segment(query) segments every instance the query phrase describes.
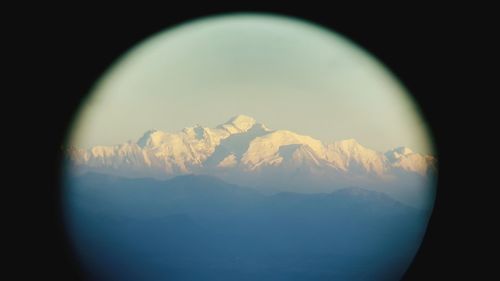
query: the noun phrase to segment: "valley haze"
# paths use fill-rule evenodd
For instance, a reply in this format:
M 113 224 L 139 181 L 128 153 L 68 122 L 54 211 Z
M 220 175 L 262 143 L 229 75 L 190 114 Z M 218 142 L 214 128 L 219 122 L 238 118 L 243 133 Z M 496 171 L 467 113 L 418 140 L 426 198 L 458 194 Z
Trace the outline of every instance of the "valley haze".
M 383 192 L 406 204 L 421 208 L 430 208 L 429 203 L 433 201 L 436 161 L 433 156 L 417 153 L 406 147 L 399 147 L 383 152 L 379 152 L 363 146 L 353 139 L 342 140 L 333 142 L 323 142 L 312 137 L 285 130 L 274 130 L 246 115 L 237 115 L 215 128 L 207 128 L 199 125 L 184 128 L 181 132 L 170 133 L 157 130 L 150 130 L 137 140 L 110 146 L 96 146 L 86 149 L 71 147 L 67 151 L 72 173 L 96 172 L 132 178 L 151 177 L 159 179 L 168 179 L 179 175 L 194 174 L 203 174 L 217 177 L 227 182 L 255 188 L 267 193 L 286 191 L 309 193 L 328 192 L 347 187 L 356 186 Z
M 422 242 L 433 207 L 436 190 L 437 165 L 431 136 L 415 102 L 402 83 L 380 62 L 348 38 L 310 22 L 278 15 L 245 13 L 202 18 L 158 33 L 131 48 L 102 75 L 81 107 L 68 136 L 63 165 L 62 205 L 64 224 L 75 256 L 88 281 L 150 281 L 161 280 L 184 281 L 331 281 L 398 281 L 409 267 Z
M 343 188 L 330 193 L 318 193 L 310 194 L 286 192 L 265 195 L 251 188 L 230 184 L 211 176 L 184 175 L 165 180 L 146 178 L 129 178 L 89 172 L 82 175 L 69 176 L 65 195 L 67 228 L 74 242 L 74 248 L 90 281 L 119 280 L 126 281 L 149 280 L 181 280 L 185 281 L 206 280 L 251 280 L 268 281 L 303 280 L 398 281 L 411 262 L 419 246 L 427 225 L 428 213 L 402 204 L 383 193 L 355 187 Z

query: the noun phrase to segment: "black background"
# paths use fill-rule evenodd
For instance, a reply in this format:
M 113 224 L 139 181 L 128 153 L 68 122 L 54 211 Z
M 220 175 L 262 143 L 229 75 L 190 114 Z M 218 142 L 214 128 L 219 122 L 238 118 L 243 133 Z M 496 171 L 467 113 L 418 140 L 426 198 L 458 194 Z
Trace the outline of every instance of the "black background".
M 58 7 L 31 8 L 29 13 L 17 19 L 19 26 L 19 52 L 28 60 L 19 60 L 13 70 L 28 78 L 19 83 L 20 90 L 14 94 L 20 99 L 18 114 L 10 116 L 15 120 L 26 111 L 34 116 L 15 134 L 23 134 L 28 127 L 30 134 L 37 139 L 36 146 L 23 151 L 25 157 L 36 155 L 29 177 L 24 169 L 20 186 L 27 188 L 21 196 L 32 198 L 17 208 L 26 218 L 17 222 L 21 240 L 15 258 L 22 263 L 18 273 L 56 280 L 78 280 L 82 277 L 66 243 L 60 220 L 58 176 L 62 142 L 80 102 L 96 80 L 116 58 L 133 45 L 152 34 L 186 20 L 224 12 L 251 11 L 269 12 L 295 16 L 321 24 L 346 36 L 376 56 L 394 72 L 415 97 L 431 129 L 437 145 L 440 171 L 438 196 L 427 234 L 417 257 L 403 280 L 448 280 L 452 278 L 468 278 L 471 255 L 468 240 L 477 218 L 465 215 L 463 199 L 476 200 L 467 194 L 463 186 L 468 184 L 462 176 L 463 172 L 455 156 L 455 148 L 457 107 L 463 108 L 467 102 L 466 97 L 461 95 L 459 90 L 467 75 L 461 74 L 460 66 L 469 58 L 464 53 L 464 33 L 471 39 L 475 36 L 474 28 L 464 23 L 468 18 L 448 7 L 409 5 L 405 6 L 367 7 L 361 4 L 348 8 L 337 5 L 326 6 L 278 4 L 272 5 L 212 3 L 203 5 L 185 2 L 180 7 L 175 4 L 149 7 L 131 5 L 117 6 L 105 12 L 101 6 L 76 6 L 62 10 Z M 468 124 L 461 123 L 460 130 L 468 130 Z M 479 278 L 476 271 L 474 279 Z

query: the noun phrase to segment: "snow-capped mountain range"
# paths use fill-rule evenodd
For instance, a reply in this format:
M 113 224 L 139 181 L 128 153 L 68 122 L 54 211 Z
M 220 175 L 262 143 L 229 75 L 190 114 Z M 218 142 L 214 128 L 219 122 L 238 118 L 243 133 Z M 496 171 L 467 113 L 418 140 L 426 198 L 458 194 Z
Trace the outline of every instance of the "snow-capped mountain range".
M 307 186 L 312 189 L 335 186 L 342 187 L 353 185 L 370 186 L 383 184 L 404 185 L 420 185 L 429 178 L 435 168 L 436 159 L 432 156 L 419 154 L 405 147 L 395 148 L 384 153 L 367 148 L 352 139 L 326 143 L 308 136 L 285 130 L 273 130 L 245 115 L 238 115 L 213 129 L 199 126 L 188 127 L 179 132 L 171 133 L 155 130 L 147 131 L 140 139 L 113 146 L 95 146 L 88 149 L 69 147 L 68 152 L 71 165 L 78 172 L 93 171 L 131 177 L 144 177 L 167 178 L 184 174 L 205 174 L 217 176 L 229 182 L 251 186 L 271 186 L 277 189 L 290 189 Z

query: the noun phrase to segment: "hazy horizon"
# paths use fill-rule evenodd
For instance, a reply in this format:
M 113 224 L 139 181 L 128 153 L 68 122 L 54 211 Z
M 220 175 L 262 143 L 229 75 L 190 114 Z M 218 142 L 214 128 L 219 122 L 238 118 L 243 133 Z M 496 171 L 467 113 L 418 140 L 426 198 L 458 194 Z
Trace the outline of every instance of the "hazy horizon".
M 417 106 L 400 82 L 376 59 L 340 35 L 301 20 L 279 16 L 251 14 L 233 14 L 192 21 L 149 38 L 121 57 L 99 80 L 75 117 L 66 145 L 84 147 L 104 145 L 87 150 L 67 147 L 63 164 L 61 199 L 64 224 L 77 261 L 88 280 L 140 281 L 145 280 L 252 280 L 267 281 L 302 280 L 397 281 L 403 276 L 419 249 L 434 205 L 438 168 L 431 137 Z
M 256 122 L 256 124 L 260 124 L 265 125 L 270 131 L 281 130 L 291 131 L 285 128 L 273 128 L 269 126 L 265 123 L 252 116 L 245 114 L 237 114 L 229 117 L 225 120 L 213 125 L 206 125 L 200 122 L 193 124 L 187 125 L 172 131 L 168 131 L 157 127 L 145 129 L 142 134 L 116 143 L 100 143 L 90 144 L 86 146 L 82 145 L 73 145 L 78 148 L 89 149 L 96 146 L 110 146 L 119 145 L 128 142 L 136 142 L 147 132 L 155 130 L 173 134 L 181 132 L 184 129 L 199 126 L 206 128 L 216 128 L 221 125 L 226 123 L 233 118 L 239 116 L 245 116 L 253 118 Z M 357 138 L 349 137 L 351 138 L 333 139 L 328 140 L 318 139 L 318 140 L 325 144 L 354 139 L 355 140 L 362 145 L 368 148 L 373 149 L 373 148 L 361 142 Z M 403 145 L 396 145 L 398 146 L 389 147 L 384 150 L 375 150 L 379 152 L 384 152 L 401 147 L 406 147 L 417 153 L 421 153 L 423 152 L 417 150 L 412 147 Z M 293 132 L 301 135 L 305 135 L 300 132 Z M 436 156 L 429 153 L 424 153 L 425 155 L 429 155 Z M 317 139 L 314 135 L 310 135 L 310 137 Z
M 325 142 L 354 138 L 363 145 L 382 152 L 402 145 L 423 154 L 434 154 L 428 130 L 411 96 L 397 79 L 381 64 L 369 54 L 338 34 L 300 20 L 266 15 L 230 15 L 193 21 L 149 38 L 131 50 L 115 64 L 98 82 L 82 107 L 69 138 L 69 144 L 84 148 L 99 145 L 112 145 L 136 140 L 151 128 L 173 133 L 197 124 L 212 128 L 239 114 L 251 116 L 271 129 L 282 129 L 313 137 Z

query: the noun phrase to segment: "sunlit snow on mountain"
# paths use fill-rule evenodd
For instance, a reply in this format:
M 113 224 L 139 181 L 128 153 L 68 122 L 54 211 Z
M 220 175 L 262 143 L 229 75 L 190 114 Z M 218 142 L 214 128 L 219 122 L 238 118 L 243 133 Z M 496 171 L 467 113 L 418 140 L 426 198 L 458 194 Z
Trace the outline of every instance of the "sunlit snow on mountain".
M 398 281 L 409 267 L 421 244 L 434 203 L 438 159 L 430 133 L 419 108 L 403 85 L 383 64 L 342 35 L 303 20 L 268 14 L 233 14 L 197 20 L 158 33 L 138 44 L 117 60 L 97 81 L 76 115 L 63 146 L 64 153 L 61 197 L 64 227 L 77 260 L 88 281 L 313 281 Z
M 314 192 L 328 192 L 349 186 L 359 186 L 385 192 L 397 199 L 414 206 L 422 206 L 429 202 L 429 198 L 432 194 L 436 159 L 429 155 L 424 155 L 414 152 L 410 148 L 400 147 L 384 152 L 379 152 L 363 146 L 353 139 L 328 142 L 323 142 L 312 137 L 281 129 L 271 129 L 249 116 L 239 115 L 214 128 L 208 128 L 198 125 L 173 133 L 156 130 L 149 130 L 136 141 L 112 146 L 96 146 L 88 149 L 70 148 L 68 152 L 75 173 L 96 172 L 128 177 L 150 177 L 165 179 L 186 174 L 203 174 L 215 176 L 229 182 L 261 189 L 265 192 L 292 191 L 309 193 Z

